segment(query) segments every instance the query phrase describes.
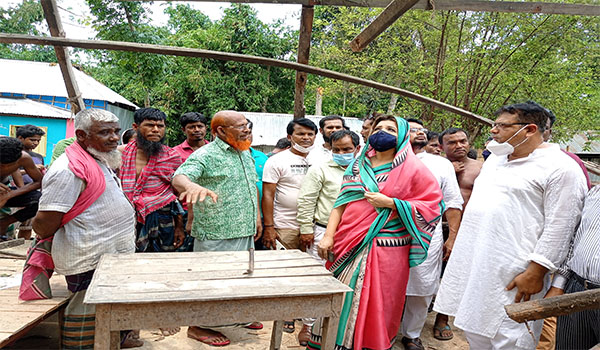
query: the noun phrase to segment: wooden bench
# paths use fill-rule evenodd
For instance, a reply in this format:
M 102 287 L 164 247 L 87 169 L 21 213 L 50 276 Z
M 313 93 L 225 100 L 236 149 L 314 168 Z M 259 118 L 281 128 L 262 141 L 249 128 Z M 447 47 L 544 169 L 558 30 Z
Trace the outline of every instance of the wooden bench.
M 64 276 L 56 275 L 51 278 L 51 283 L 53 298 L 51 299 L 28 301 L 22 301 L 18 299 L 19 286 L 6 289 L 0 290 L 0 348 L 7 346 L 22 337 L 35 326 L 58 311 L 61 311 L 66 305 L 68 301 L 68 292 Z M 56 330 L 60 335 L 60 329 Z
M 323 349 L 333 349 L 344 292 L 352 290 L 337 280 L 317 261 L 308 255 L 297 250 L 281 251 L 256 251 L 254 272 L 248 275 L 248 252 L 147 253 L 137 254 L 104 255 L 101 259 L 87 293 L 84 302 L 96 305 L 95 349 L 119 349 L 119 330 L 198 325 L 225 325 L 240 322 L 266 321 L 275 320 L 269 349 L 280 349 L 283 320 L 310 317 L 324 317 Z

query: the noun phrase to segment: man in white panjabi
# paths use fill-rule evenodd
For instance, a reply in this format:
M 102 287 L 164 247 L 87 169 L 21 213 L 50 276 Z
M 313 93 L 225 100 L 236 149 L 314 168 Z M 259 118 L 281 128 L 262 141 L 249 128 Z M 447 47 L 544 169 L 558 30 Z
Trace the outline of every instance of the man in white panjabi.
M 403 337 L 401 341 L 406 350 L 421 350 L 425 349 L 420 339 L 420 335 L 426 321 L 429 305 L 438 289 L 442 265 L 442 259 L 447 259 L 452 249 L 461 220 L 463 199 L 461 193 L 452 163 L 443 157 L 425 152 L 425 147 L 428 143 L 427 130 L 423 128 L 423 122 L 416 119 L 407 119 L 410 127 L 410 140 L 413 150 L 417 156 L 427 167 L 435 177 L 441 188 L 446 209 L 445 214 L 450 229 L 448 240 L 444 243 L 441 220 L 437 226 L 429 246 L 427 258 L 422 264 L 411 268 L 407 288 L 405 306 L 401 327 Z
M 491 131 L 494 140 L 486 147 L 493 153 L 484 164 L 464 213 L 458 235 L 436 299 L 433 310 L 455 316 L 454 325 L 463 330 L 472 349 L 534 349 L 543 323 L 538 321 L 529 324 L 534 334 L 530 335 L 525 324 L 520 324 L 510 320 L 503 309 L 506 304 L 542 298 L 550 286 L 550 272 L 555 271 L 567 255 L 570 240 L 580 219 L 584 196 L 587 190 L 585 179 L 578 165 L 560 150 L 557 144 L 543 143 L 542 135 L 548 118 L 546 110 L 537 103 L 529 102 L 502 107 Z

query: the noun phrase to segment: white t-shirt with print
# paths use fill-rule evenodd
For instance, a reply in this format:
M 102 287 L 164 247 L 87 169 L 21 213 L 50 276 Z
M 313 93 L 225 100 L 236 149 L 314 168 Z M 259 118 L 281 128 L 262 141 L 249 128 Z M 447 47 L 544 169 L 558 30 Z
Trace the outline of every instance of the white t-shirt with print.
M 296 229 L 300 229 L 296 219 L 297 213 L 297 200 L 302 180 L 306 174 L 310 165 L 306 158 L 295 154 L 289 149 L 278 153 L 270 157 L 265 164 L 263 172 L 263 183 L 273 183 L 277 184 L 275 194 L 273 210 L 274 228 Z

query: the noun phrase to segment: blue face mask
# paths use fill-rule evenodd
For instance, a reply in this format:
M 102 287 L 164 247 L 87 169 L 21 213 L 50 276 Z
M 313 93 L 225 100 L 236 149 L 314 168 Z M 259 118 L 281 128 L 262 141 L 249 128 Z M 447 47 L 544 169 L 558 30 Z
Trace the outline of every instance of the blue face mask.
M 353 153 L 339 154 L 335 154 L 334 152 L 333 157 L 334 162 L 341 166 L 348 166 L 355 158 Z
M 379 152 L 383 152 L 391 149 L 396 147 L 397 143 L 397 137 L 387 132 L 383 131 L 378 131 L 374 133 L 369 137 L 369 143 L 375 150 Z

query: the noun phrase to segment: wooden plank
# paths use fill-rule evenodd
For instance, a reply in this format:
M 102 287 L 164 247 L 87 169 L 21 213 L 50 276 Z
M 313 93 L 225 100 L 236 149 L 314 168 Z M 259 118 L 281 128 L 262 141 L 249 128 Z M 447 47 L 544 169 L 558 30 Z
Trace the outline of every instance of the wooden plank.
M 600 6 L 596 5 L 539 2 L 522 2 L 500 1 L 470 0 L 434 0 L 432 6 L 428 0 L 420 0 L 412 9 L 448 11 L 446 10 L 516 13 L 539 13 L 546 14 L 567 15 L 600 16 Z M 210 0 L 214 2 L 251 3 L 286 4 L 312 5 L 337 6 L 376 7 L 382 8 L 386 7 L 392 2 L 389 0 Z M 120 0 L 123 1 L 153 1 L 151 0 Z M 175 1 L 191 1 L 189 0 L 172 0 Z M 190 0 L 193 1 L 207 1 L 205 0 Z
M 40 37 L 16 34 L 0 33 L 0 43 L 12 43 L 46 45 L 58 45 L 91 49 L 100 49 L 151 53 L 167 55 L 210 58 L 219 60 L 243 62 L 292 69 L 373 88 L 378 90 L 400 95 L 473 120 L 491 127 L 491 120 L 471 112 L 413 92 L 393 86 L 329 70 L 298 63 L 275 59 L 241 54 L 230 53 L 208 50 L 136 43 L 98 40 L 85 40 L 48 37 Z
M 303 64 L 309 64 L 310 45 L 314 15 L 314 10 L 313 6 L 302 5 L 301 18 L 299 37 L 299 42 L 297 54 L 297 62 Z M 303 118 L 305 115 L 305 107 L 304 102 L 305 88 L 308 76 L 306 72 L 296 71 L 294 106 L 294 119 Z
M 400 17 L 418 2 L 418 0 L 394 0 L 360 33 L 351 41 L 349 45 L 354 52 L 359 52 L 361 51 L 380 34 L 390 26 Z
M 226 271 L 231 270 L 246 271 L 248 267 L 248 262 L 225 263 L 215 262 L 200 264 L 178 265 L 176 261 L 163 261 L 153 260 L 154 264 L 150 264 L 145 260 L 140 260 L 142 261 L 128 264 L 112 262 L 106 264 L 101 271 L 110 275 L 128 274 L 133 275 L 131 272 L 135 271 L 136 273 L 145 274 L 173 273 L 182 272 L 186 272 L 209 273 L 213 271 Z M 278 269 L 302 267 L 318 266 L 322 267 L 319 262 L 311 258 L 312 259 L 274 261 L 255 262 L 255 270 L 268 269 Z M 128 270 L 123 269 L 126 265 Z
M 217 259 L 220 261 L 232 262 L 239 261 L 248 261 L 248 251 L 229 251 L 227 252 L 187 252 L 165 253 L 139 253 L 117 254 L 104 254 L 100 260 L 116 260 L 120 261 L 146 259 L 171 260 L 179 260 L 202 261 L 213 259 Z M 272 250 L 267 251 L 255 251 L 255 261 L 277 261 L 291 259 L 314 259 L 308 254 L 299 250 L 282 250 L 278 251 Z
M 173 327 L 194 324 L 207 324 L 211 325 L 230 324 L 238 322 L 249 322 L 300 318 L 305 317 L 326 317 L 338 312 L 339 306 L 333 306 L 331 302 L 331 296 L 318 296 L 290 297 L 281 297 L 241 300 L 217 300 L 205 302 L 156 302 L 141 304 L 112 304 L 110 330 L 162 327 Z
M 11 324 L 10 329 L 5 329 L 4 324 L 0 325 L 0 348 L 1 348 L 19 339 L 28 333 L 35 326 L 56 312 L 62 312 L 62 311 L 66 305 L 66 301 L 63 301 L 63 303 L 59 304 L 43 313 L 36 312 L 34 313 L 23 313 L 11 314 L 7 318 Z M 5 318 L 0 318 L 0 322 L 1 324 Z M 10 333 L 8 337 L 5 334 Z
M 0 250 L 9 248 L 22 245 L 25 243 L 24 238 L 17 238 L 19 239 L 15 239 L 3 242 L 0 242 Z
M 109 284 L 119 285 L 137 281 L 151 281 L 157 283 L 163 283 L 170 284 L 179 281 L 209 281 L 229 279 L 253 279 L 280 278 L 302 276 L 329 276 L 333 275 L 321 266 L 311 266 L 309 267 L 304 267 L 280 269 L 267 269 L 255 270 L 252 275 L 245 274 L 246 270 L 241 269 L 235 270 L 212 271 L 208 273 L 194 271 L 170 273 L 162 273 L 154 275 L 150 273 L 145 274 L 143 279 L 139 273 L 131 274 L 99 274 L 96 276 L 97 280 L 96 285 Z M 3 306 L 0 306 L 1 311 Z
M 567 315 L 568 314 L 585 310 L 589 310 L 600 309 L 600 289 L 594 289 L 581 292 L 572 293 L 548 298 L 507 305 L 504 307 L 508 316 L 515 321 L 521 323 L 527 321 L 542 319 L 553 316 Z
M 86 108 L 77 83 L 67 48 L 63 46 L 54 46 L 55 53 L 58 61 L 65 84 L 72 112 L 75 114 Z M 55 37 L 65 37 L 65 35 L 57 5 L 55 0 L 41 0 L 41 3 L 44 13 L 51 35 Z
M 273 279 L 231 279 L 208 281 L 175 281 L 171 283 L 159 283 L 151 282 L 104 285 L 96 284 L 88 289 L 84 302 L 93 304 L 106 303 L 141 303 L 151 301 L 204 301 L 211 300 L 261 298 L 281 296 L 299 296 L 323 294 L 332 294 L 349 291 L 348 287 L 332 277 L 288 277 Z
M 29 324 L 39 319 L 42 314 L 38 312 L 20 312 L 18 313 L 12 313 L 9 318 L 3 312 L 3 317 L 0 317 L 0 331 L 14 333 L 20 330 Z

